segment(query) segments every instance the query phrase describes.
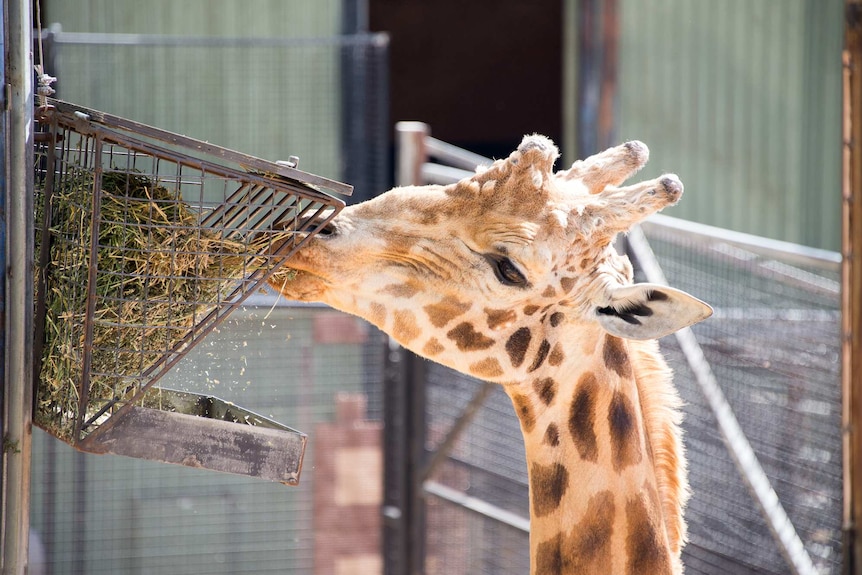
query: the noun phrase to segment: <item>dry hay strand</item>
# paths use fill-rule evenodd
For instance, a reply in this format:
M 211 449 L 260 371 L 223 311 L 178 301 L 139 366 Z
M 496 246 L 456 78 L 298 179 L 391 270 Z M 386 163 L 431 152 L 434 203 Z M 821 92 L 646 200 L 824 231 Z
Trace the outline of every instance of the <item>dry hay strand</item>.
M 106 171 L 102 177 L 96 262 L 91 262 L 90 248 L 93 214 L 92 198 L 93 174 L 85 170 L 69 170 L 53 190 L 50 229 L 50 258 L 45 270 L 45 331 L 35 418 L 38 424 L 65 440 L 73 440 L 81 398 L 86 330 L 87 289 L 93 264 L 95 268 L 95 306 L 92 324 L 92 349 L 87 402 L 83 420 L 108 402 L 126 399 L 140 388 L 143 372 L 158 361 L 183 349 L 186 336 L 218 305 L 224 304 L 241 279 L 260 269 L 266 270 L 278 262 L 264 254 L 274 252 L 273 246 L 295 240 L 292 231 L 259 234 L 250 241 L 242 237 L 226 237 L 228 232 L 199 226 L 202 214 L 182 200 L 179 193 L 158 185 L 141 174 Z

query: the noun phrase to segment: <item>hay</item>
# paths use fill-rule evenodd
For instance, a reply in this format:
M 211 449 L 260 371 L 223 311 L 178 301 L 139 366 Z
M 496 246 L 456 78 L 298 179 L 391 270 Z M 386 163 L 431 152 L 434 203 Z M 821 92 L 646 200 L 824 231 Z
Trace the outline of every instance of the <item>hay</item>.
M 183 346 L 182 340 L 216 305 L 223 304 L 241 279 L 259 268 L 273 265 L 269 258 L 255 255 L 266 253 L 272 246 L 291 239 L 291 232 L 261 234 L 251 243 L 240 237 L 229 239 L 219 231 L 200 227 L 201 214 L 181 199 L 180 195 L 136 173 L 107 171 L 103 174 L 96 258 L 91 263 L 90 242 L 92 231 L 92 173 L 82 170 L 68 171 L 53 193 L 50 229 L 50 260 L 45 269 L 45 331 L 35 418 L 37 423 L 64 440 L 72 439 L 79 414 L 86 335 L 87 288 L 93 264 L 96 268 L 91 364 L 84 420 L 108 402 L 123 399 L 140 389 L 142 371 Z

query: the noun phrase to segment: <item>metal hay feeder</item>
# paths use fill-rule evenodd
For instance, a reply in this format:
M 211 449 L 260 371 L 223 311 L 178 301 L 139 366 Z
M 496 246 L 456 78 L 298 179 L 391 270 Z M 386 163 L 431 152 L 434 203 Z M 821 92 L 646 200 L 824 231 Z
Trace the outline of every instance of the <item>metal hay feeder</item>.
M 273 163 L 86 108 L 54 100 L 37 110 L 36 159 L 38 277 L 37 281 L 35 377 L 37 393 L 35 419 L 37 425 L 83 452 L 118 454 L 252 475 L 290 483 L 297 482 L 306 436 L 238 407 L 201 410 L 200 405 L 231 405 L 214 399 L 152 388 L 154 384 L 246 298 L 263 287 L 279 266 L 341 210 L 345 204 L 325 191 L 350 195 L 352 187 L 295 169 L 295 164 Z M 281 450 L 292 455 L 267 464 Z M 234 415 L 213 419 L 217 411 Z

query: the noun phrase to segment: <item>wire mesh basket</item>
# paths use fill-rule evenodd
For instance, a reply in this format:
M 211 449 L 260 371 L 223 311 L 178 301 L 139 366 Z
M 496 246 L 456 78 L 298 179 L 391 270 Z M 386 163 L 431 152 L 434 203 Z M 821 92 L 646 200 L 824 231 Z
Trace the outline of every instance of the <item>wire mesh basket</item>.
M 55 100 L 38 109 L 35 166 L 38 270 L 36 292 L 36 424 L 83 451 L 105 451 L 100 441 L 119 420 L 136 409 L 159 409 L 161 402 L 153 384 L 250 295 L 263 288 L 269 278 L 304 242 L 323 228 L 345 204 L 330 193 L 349 194 L 352 187 L 295 169 L 295 163 L 273 163 L 113 116 Z

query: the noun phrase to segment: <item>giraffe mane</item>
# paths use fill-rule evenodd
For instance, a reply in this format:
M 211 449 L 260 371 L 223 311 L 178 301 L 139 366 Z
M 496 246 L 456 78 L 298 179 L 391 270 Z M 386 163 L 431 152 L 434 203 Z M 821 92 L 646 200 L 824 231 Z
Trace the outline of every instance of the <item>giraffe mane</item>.
M 634 356 L 632 361 L 648 442 L 654 457 L 657 486 L 663 512 L 668 541 L 674 558 L 678 561 L 680 551 L 687 539 L 687 530 L 683 512 L 689 497 L 686 462 L 683 451 L 681 422 L 682 418 L 681 408 L 682 402 L 672 382 L 672 372 L 660 354 L 657 341 L 628 341 Z

